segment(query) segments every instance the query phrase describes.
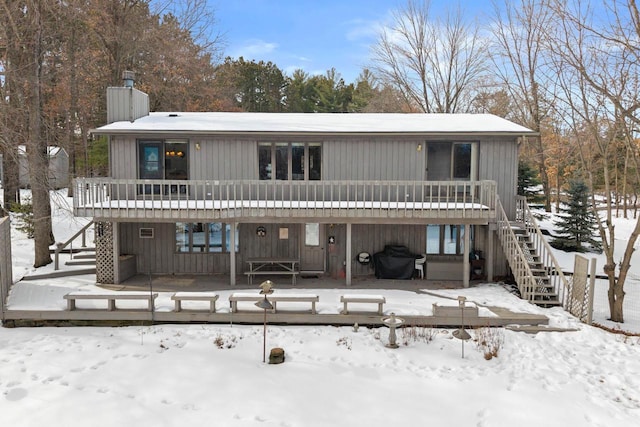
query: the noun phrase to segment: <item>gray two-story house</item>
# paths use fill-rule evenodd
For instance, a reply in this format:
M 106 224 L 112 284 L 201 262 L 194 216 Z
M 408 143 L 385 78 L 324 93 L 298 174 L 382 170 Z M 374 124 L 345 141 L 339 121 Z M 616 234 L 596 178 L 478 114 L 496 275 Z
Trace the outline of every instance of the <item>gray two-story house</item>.
M 455 280 L 467 285 L 474 276 L 488 280 L 507 275 L 513 267 L 502 228 L 516 219 L 518 207 L 516 191 L 519 144 L 535 132 L 491 114 L 330 114 L 149 112 L 147 95 L 131 87 L 108 88 L 108 123 L 92 132 L 109 138 L 110 178 L 76 179 L 74 209 L 76 216 L 92 217 L 96 223 L 97 275 L 98 283 L 119 283 L 134 274 L 216 274 L 228 276 L 230 286 L 244 281 L 250 259 L 293 259 L 300 276 L 310 275 L 340 279 L 348 286 L 355 277 L 375 274 L 374 257 L 389 248 L 401 247 L 425 261 L 421 273 L 426 280 Z M 482 261 L 472 266 L 469 259 Z

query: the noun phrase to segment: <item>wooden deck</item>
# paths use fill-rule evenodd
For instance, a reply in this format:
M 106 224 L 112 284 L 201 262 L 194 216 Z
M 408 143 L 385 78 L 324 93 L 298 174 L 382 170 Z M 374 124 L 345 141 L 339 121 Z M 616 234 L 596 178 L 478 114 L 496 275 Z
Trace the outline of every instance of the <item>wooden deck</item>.
M 355 289 L 367 289 L 376 294 L 375 290 L 406 290 L 418 293 L 421 289 L 463 289 L 462 281 L 423 280 L 419 279 L 407 280 L 376 279 L 373 275 L 354 277 L 351 285 L 346 285 L 344 279 L 311 274 L 301 274 L 295 284 L 291 284 L 291 278 L 286 275 L 264 278 L 275 282 L 276 289 L 337 289 L 347 291 Z M 224 274 L 202 275 L 183 274 L 179 275 L 152 275 L 138 274 L 117 285 L 102 285 L 103 287 L 114 290 L 148 290 L 151 286 L 154 291 L 164 292 L 187 291 L 219 291 L 223 290 L 238 291 L 245 289 L 259 289 L 260 280 L 256 280 L 252 287 L 246 279 L 234 286 L 230 285 L 230 277 Z
M 108 324 L 172 323 L 227 323 L 262 324 L 264 313 L 252 307 L 233 313 L 229 308 L 228 296 L 221 296 L 217 302 L 219 309 L 212 313 L 207 304 L 200 309 L 184 307 L 179 312 L 170 307 L 148 311 L 142 307 L 133 309 L 121 308 L 116 311 L 101 309 L 76 307 L 76 310 L 6 310 L 4 319 L 17 325 L 45 323 L 50 322 L 92 324 Z M 277 282 L 276 289 L 281 290 L 294 289 L 299 293 L 327 290 L 334 291 L 335 301 L 320 300 L 320 303 L 339 304 L 339 294 L 352 294 L 358 290 L 364 290 L 368 293 L 384 294 L 384 290 L 403 290 L 423 294 L 425 290 L 462 289 L 462 282 L 438 282 L 423 280 L 379 280 L 371 277 L 356 279 L 350 287 L 340 281 L 327 278 L 302 278 L 294 286 L 288 281 Z M 229 286 L 228 276 L 152 276 L 138 275 L 119 285 L 102 286 L 111 291 L 135 291 L 166 292 L 166 299 L 170 301 L 168 295 L 177 292 L 220 292 L 226 295 L 231 292 L 251 290 L 257 292 L 258 288 L 245 285 Z M 360 325 L 383 326 L 382 319 L 374 306 L 351 311 L 347 314 L 322 312 L 312 313 L 308 309 L 297 311 L 287 309 L 274 313 L 268 312 L 267 323 L 294 325 Z M 518 325 L 529 326 L 548 325 L 548 318 L 544 315 L 514 312 L 500 308 L 484 307 L 492 312 L 490 316 L 471 317 L 465 316 L 465 325 L 471 327 Z M 421 325 L 439 327 L 459 327 L 461 320 L 456 313 L 436 316 L 410 315 L 397 311 L 396 315 L 405 319 L 405 325 Z M 392 298 L 387 297 L 387 304 L 393 303 Z M 388 305 L 384 314 L 388 314 Z
M 225 221 L 248 222 L 258 218 L 262 221 L 314 222 L 335 222 L 339 219 L 349 223 L 394 222 L 401 219 L 403 223 L 424 224 L 426 220 L 442 219 L 463 221 L 470 224 L 485 224 L 496 216 L 497 190 L 495 181 L 455 181 L 451 182 L 395 181 L 266 181 L 131 180 L 104 178 L 79 178 L 74 181 L 74 216 L 92 217 L 98 221 L 107 220 L 159 222 L 176 221 Z
M 159 312 L 151 313 L 140 310 L 133 311 L 121 310 L 114 312 L 104 310 L 42 311 L 8 310 L 5 314 L 5 319 L 11 321 L 82 321 L 109 322 L 117 321 L 121 324 L 160 323 L 174 323 L 263 324 L 263 313 L 214 313 L 189 311 L 173 312 Z M 380 315 L 375 314 L 355 313 L 345 314 L 276 313 L 269 313 L 266 320 L 270 324 L 297 325 L 324 325 L 349 326 L 357 323 L 362 326 L 383 326 Z M 465 319 L 465 327 L 492 327 L 512 325 L 530 326 L 547 325 L 549 320 L 546 316 L 521 313 L 512 313 L 512 315 L 502 315 L 498 317 L 482 317 L 474 319 Z M 405 326 L 460 327 L 460 317 L 413 316 L 399 314 L 405 321 Z

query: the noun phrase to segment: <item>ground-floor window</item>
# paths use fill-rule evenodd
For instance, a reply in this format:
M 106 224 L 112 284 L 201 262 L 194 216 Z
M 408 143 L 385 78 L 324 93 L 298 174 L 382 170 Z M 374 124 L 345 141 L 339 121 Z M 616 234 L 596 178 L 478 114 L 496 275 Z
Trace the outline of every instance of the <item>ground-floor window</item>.
M 320 224 L 316 223 L 309 223 L 305 225 L 305 246 L 320 246 Z
M 426 232 L 426 253 L 437 255 L 461 255 L 464 251 L 464 234 L 467 229 L 466 225 L 427 225 Z M 470 246 L 473 247 L 473 227 L 469 226 L 468 228 L 471 232 L 470 239 Z
M 176 223 L 176 251 L 182 253 L 210 253 L 231 252 L 231 225 L 223 223 Z M 235 252 L 239 251 L 239 230 L 236 226 L 235 233 Z

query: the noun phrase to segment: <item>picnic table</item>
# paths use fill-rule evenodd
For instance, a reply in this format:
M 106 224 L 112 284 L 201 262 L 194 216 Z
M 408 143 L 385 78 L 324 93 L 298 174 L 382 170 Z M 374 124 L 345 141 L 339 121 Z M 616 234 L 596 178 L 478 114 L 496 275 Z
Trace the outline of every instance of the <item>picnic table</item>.
M 249 286 L 253 284 L 253 276 L 260 275 L 290 275 L 292 278 L 292 284 L 295 285 L 296 281 L 296 277 L 299 273 L 299 259 L 289 258 L 278 258 L 263 257 L 259 258 L 251 258 L 247 259 L 248 269 L 245 273 L 248 277 Z

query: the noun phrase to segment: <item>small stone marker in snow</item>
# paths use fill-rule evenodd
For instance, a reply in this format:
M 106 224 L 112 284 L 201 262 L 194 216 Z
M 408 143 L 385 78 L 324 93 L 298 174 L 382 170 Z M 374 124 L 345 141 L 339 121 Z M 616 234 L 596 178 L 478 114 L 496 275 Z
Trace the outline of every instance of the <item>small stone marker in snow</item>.
M 272 348 L 270 352 L 269 360 L 269 364 L 279 364 L 284 362 L 285 360 L 285 354 L 283 349 L 281 348 Z

